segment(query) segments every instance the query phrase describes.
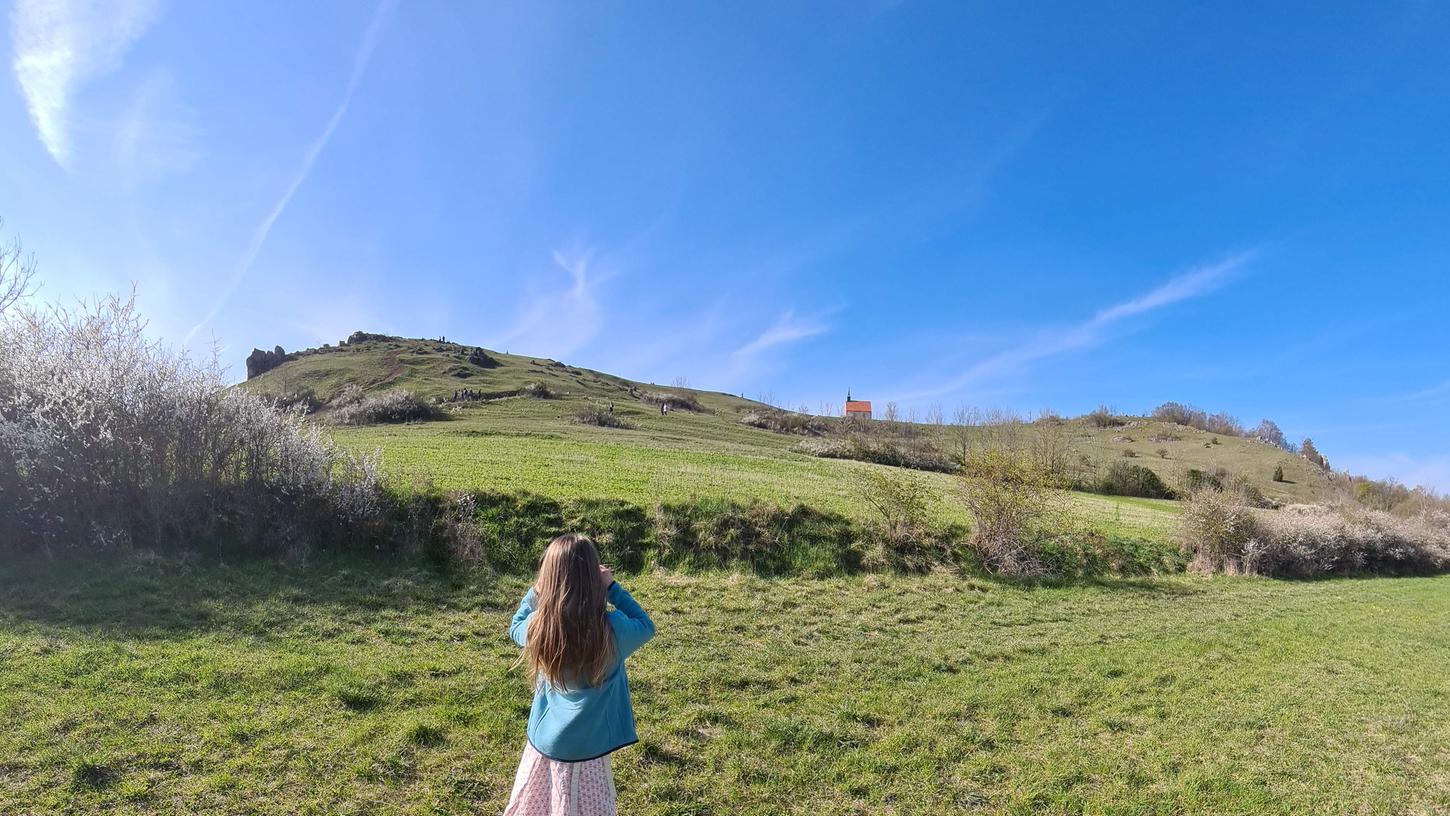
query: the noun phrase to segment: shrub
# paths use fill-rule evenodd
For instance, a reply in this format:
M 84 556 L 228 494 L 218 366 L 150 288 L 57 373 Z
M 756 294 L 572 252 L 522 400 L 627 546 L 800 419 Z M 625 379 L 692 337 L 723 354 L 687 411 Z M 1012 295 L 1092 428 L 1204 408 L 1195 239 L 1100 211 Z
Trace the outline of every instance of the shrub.
M 93 551 L 118 546 L 200 546 L 234 544 L 277 551 L 313 544 L 370 540 L 382 506 L 376 461 L 339 451 L 296 411 L 278 411 L 267 398 L 239 389 L 226 389 L 217 364 L 199 364 L 147 339 L 133 300 L 109 298 L 73 310 L 15 308 L 0 318 L 0 497 L 0 548 Z
M 1271 479 L 1275 482 L 1282 483 L 1286 481 L 1285 473 L 1282 464 L 1276 466 Z
M 521 390 L 521 395 L 528 397 L 537 399 L 548 400 L 557 398 L 557 394 L 548 387 L 545 383 L 534 381 L 526 384 Z
M 920 485 L 909 475 L 870 471 L 857 484 L 857 497 L 876 512 L 877 518 L 874 528 L 874 548 L 869 557 L 870 565 L 908 572 L 924 572 L 949 560 L 950 550 L 930 529 L 929 516 Z
M 1272 500 L 1268 499 L 1262 491 L 1245 475 L 1240 473 L 1229 474 L 1224 470 L 1221 480 L 1224 486 L 1222 490 L 1237 495 L 1245 503 L 1251 507 L 1260 508 L 1276 507 L 1278 505 Z
M 656 540 L 656 556 L 662 564 L 673 567 L 715 568 L 745 566 L 762 575 L 794 574 L 829 575 L 856 571 L 863 565 L 857 545 L 857 526 L 844 517 L 799 506 L 789 509 L 761 503 L 741 504 L 719 499 L 702 499 L 684 503 L 660 504 L 655 506 L 652 529 Z
M 801 452 L 825 458 L 849 459 L 896 467 L 937 472 L 955 472 L 958 467 L 927 439 L 919 437 L 909 439 L 891 438 L 875 438 L 862 434 L 854 434 L 845 438 L 808 440 L 800 445 Z
M 1030 433 L 1026 449 L 1026 453 L 1034 467 L 1040 472 L 1048 476 L 1058 487 L 1067 487 L 1074 479 L 1073 456 L 1074 451 L 1069 433 L 1059 420 L 1058 422 L 1039 422 Z M 1005 447 L 1006 451 L 1012 447 Z
M 1116 416 L 1112 409 L 1104 405 L 1100 406 L 1085 416 L 1090 425 L 1099 428 L 1119 427 L 1126 424 L 1126 420 L 1120 417 Z
M 434 516 L 431 534 L 428 540 L 439 560 L 451 563 L 461 563 L 478 566 L 487 564 L 487 553 L 478 521 L 478 503 L 475 495 L 467 492 L 458 492 L 447 496 Z
M 327 403 L 329 408 L 335 409 L 354 405 L 362 401 L 365 395 L 361 386 L 355 383 L 346 383 Z
M 314 391 L 310 388 L 303 387 L 286 392 L 274 398 L 274 403 L 278 409 L 286 411 L 296 410 L 306 414 L 313 413 L 322 407 L 323 403 L 316 396 Z
M 1450 569 L 1450 522 L 1443 514 L 1403 520 L 1381 511 L 1295 504 L 1280 511 L 1260 514 L 1253 538 L 1245 545 L 1245 567 L 1252 573 L 1282 577 L 1308 577 L 1327 574 L 1394 574 L 1440 572 Z
M 439 407 L 406 390 L 396 389 L 365 397 L 358 401 L 333 410 L 331 418 L 334 423 L 342 425 L 359 425 L 424 421 L 442 418 L 443 414 Z
M 1380 511 L 1317 505 L 1295 505 L 1276 511 L 1255 511 L 1248 507 L 1243 497 L 1231 491 L 1220 492 L 1204 490 L 1190 497 L 1183 506 L 1181 538 L 1195 568 L 1207 571 L 1239 572 L 1279 577 L 1308 577 L 1331 574 L 1400 574 L 1450 571 L 1450 515 L 1436 510 L 1411 519 L 1401 519 Z
M 693 394 L 687 393 L 650 391 L 643 391 L 639 397 L 645 403 L 656 406 L 663 404 L 668 404 L 670 410 L 686 410 L 698 413 L 708 413 L 707 409 L 701 404 Z
M 1109 465 L 1100 478 L 1097 488 L 1098 492 L 1110 495 L 1150 498 L 1173 498 L 1175 494 L 1154 471 L 1144 466 L 1117 461 Z
M 1060 528 L 1060 506 L 1052 490 L 1053 478 L 1025 458 L 1001 451 L 988 451 L 971 456 L 963 465 L 963 499 L 973 520 L 973 527 L 969 544 L 987 570 L 995 573 L 1017 576 L 1037 575 L 1047 571 L 1041 556 Z
M 1193 406 L 1170 401 L 1160 405 L 1151 412 L 1151 417 L 1157 420 L 1195 428 L 1212 433 L 1234 436 L 1243 436 L 1245 432 L 1242 424 L 1235 417 L 1223 412 L 1210 415 L 1205 411 Z
M 1123 458 L 1137 458 L 1137 453 L 1131 449 L 1125 449 L 1120 450 L 1120 456 Z
M 1245 551 L 1257 532 L 1255 514 L 1233 495 L 1214 490 L 1200 490 L 1193 493 L 1183 502 L 1180 519 L 1180 540 L 1193 569 L 1206 572 L 1224 572 L 1235 574 L 1246 572 Z
M 741 423 L 754 427 L 784 433 L 811 436 L 821 436 L 829 430 L 829 425 L 824 419 L 807 414 L 775 410 L 755 410 L 747 413 L 741 418 Z
M 630 429 L 636 427 L 616 414 L 599 405 L 592 403 L 588 403 L 577 409 L 573 415 L 573 420 L 577 423 L 609 428 Z

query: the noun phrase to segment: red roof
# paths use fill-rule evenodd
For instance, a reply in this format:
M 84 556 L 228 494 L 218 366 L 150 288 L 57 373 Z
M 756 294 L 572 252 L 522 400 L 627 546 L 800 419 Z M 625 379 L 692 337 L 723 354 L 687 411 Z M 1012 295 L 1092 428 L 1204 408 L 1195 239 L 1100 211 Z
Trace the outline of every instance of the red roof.
M 848 413 L 871 413 L 872 409 L 870 401 L 863 401 L 853 400 L 845 403 L 845 411 Z

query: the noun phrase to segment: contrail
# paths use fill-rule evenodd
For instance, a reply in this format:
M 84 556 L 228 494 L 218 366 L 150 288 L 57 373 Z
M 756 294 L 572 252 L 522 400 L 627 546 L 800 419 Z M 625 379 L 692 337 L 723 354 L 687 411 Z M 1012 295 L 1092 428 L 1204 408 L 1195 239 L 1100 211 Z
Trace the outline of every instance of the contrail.
M 314 165 L 343 119 L 375 49 L 397 6 L 397 0 L 382 0 L 375 11 L 354 61 L 354 65 L 344 96 L 329 119 L 323 131 L 307 150 L 300 171 L 255 231 L 244 253 L 239 259 L 223 293 L 209 313 L 188 332 L 183 343 L 189 343 L 199 330 L 212 321 L 230 300 L 251 270 L 252 265 L 266 241 L 271 230 L 311 171 Z

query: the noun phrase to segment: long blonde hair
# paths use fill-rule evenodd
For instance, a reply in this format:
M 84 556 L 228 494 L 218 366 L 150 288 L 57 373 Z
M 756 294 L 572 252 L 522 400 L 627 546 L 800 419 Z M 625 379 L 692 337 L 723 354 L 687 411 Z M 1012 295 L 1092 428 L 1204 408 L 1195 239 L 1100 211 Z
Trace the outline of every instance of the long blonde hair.
M 601 684 L 612 666 L 616 652 L 613 632 L 606 618 L 606 587 L 602 585 L 599 558 L 593 542 L 581 534 L 564 534 L 553 539 L 545 552 L 535 586 L 537 593 L 535 611 L 529 622 L 525 649 L 521 658 L 533 683 L 537 684 L 541 679 L 562 690 L 567 690 L 571 682 L 595 686 Z

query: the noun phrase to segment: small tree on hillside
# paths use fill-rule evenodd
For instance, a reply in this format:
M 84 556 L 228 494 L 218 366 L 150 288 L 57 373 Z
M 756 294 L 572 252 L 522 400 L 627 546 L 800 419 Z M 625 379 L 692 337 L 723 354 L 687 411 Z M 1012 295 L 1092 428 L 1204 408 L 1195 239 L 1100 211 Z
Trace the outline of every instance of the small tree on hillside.
M 1276 423 L 1268 419 L 1263 419 L 1257 427 L 1252 431 L 1251 436 L 1262 441 L 1283 449 L 1287 448 L 1287 441 L 1282 431 Z
M 1282 464 L 1276 466 L 1272 478 L 1274 482 L 1282 483 L 1286 481 L 1284 470 Z
M 1323 470 L 1329 470 L 1329 465 L 1328 461 L 1317 449 L 1311 439 L 1306 437 L 1303 441 L 1300 447 L 1300 452 L 1303 457 L 1318 467 Z
M 965 462 L 971 450 L 973 432 L 973 428 L 976 423 L 976 411 L 963 406 L 954 409 L 950 431 L 950 436 L 952 443 L 951 455 L 960 463 Z
M 927 411 L 927 421 L 932 424 L 940 426 L 944 423 L 943 407 L 938 403 L 932 403 Z

